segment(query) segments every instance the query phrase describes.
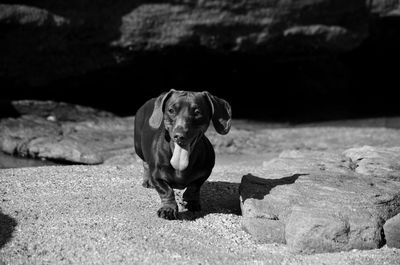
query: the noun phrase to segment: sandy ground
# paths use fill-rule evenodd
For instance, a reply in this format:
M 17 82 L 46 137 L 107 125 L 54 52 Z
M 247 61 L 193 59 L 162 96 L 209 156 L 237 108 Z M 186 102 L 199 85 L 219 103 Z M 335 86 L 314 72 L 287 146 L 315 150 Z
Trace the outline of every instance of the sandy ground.
M 241 227 L 238 187 L 242 175 L 256 171 L 266 157 L 243 156 L 229 157 L 219 157 L 213 173 L 208 182 L 203 186 L 202 195 L 203 212 L 192 214 L 181 209 L 179 220 L 167 221 L 156 217 L 156 212 L 159 206 L 159 199 L 155 190 L 142 188 L 141 183 L 141 167 L 137 164 L 129 166 L 57 166 L 0 170 L 0 264 L 174 264 L 364 264 L 400 264 L 400 250 L 386 247 L 374 250 L 308 255 L 290 253 L 285 245 L 256 243 Z

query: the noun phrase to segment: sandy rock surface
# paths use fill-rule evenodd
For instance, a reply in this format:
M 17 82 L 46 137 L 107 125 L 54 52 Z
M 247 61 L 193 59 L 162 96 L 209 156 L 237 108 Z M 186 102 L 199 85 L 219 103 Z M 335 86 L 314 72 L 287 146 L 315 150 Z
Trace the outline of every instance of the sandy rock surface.
M 400 250 L 386 247 L 375 250 L 308 255 L 293 254 L 283 244 L 266 244 L 256 243 L 251 236 L 242 230 L 239 203 L 238 187 L 242 175 L 254 170 L 253 166 L 244 167 L 245 161 L 236 165 L 217 165 L 210 179 L 203 187 L 202 196 L 203 212 L 193 215 L 181 208 L 180 219 L 175 221 L 167 221 L 156 217 L 156 211 L 159 206 L 159 198 L 155 191 L 141 187 L 141 168 L 136 164 L 129 166 L 68 166 L 10 169 L 0 170 L 0 194 L 1 198 L 0 229 L 0 263 L 9 264 L 138 264 L 233 264 L 257 263 L 263 264 L 400 264 Z M 257 168 L 263 168 L 261 162 Z
M 398 160 L 400 153 L 399 147 L 383 148 L 366 146 L 347 150 L 343 153 L 312 151 L 284 151 L 279 157 L 263 163 L 263 170 L 243 177 L 240 188 L 241 200 L 241 205 L 245 229 L 260 241 L 269 243 L 273 242 L 286 243 L 292 251 L 307 253 L 341 251 L 353 249 L 367 249 L 378 248 L 386 244 L 386 236 L 389 240 L 391 245 L 395 245 L 397 234 L 394 229 L 398 223 L 397 219 L 392 220 L 400 211 L 400 175 Z M 383 227 L 386 221 L 391 221 L 390 229 L 385 230 Z

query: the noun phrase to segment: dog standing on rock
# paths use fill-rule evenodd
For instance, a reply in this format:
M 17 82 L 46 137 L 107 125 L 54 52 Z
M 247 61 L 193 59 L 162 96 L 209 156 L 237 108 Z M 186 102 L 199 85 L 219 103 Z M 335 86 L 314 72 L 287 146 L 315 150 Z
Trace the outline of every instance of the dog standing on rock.
M 215 163 L 215 153 L 213 147 L 205 134 L 211 120 L 217 133 L 225 135 L 229 132 L 231 124 L 231 108 L 228 102 L 212 95 L 208 92 L 199 92 L 177 91 L 172 89 L 156 98 L 150 99 L 136 112 L 135 121 L 134 136 L 136 153 L 143 161 L 144 172 L 143 187 L 154 187 L 161 198 L 162 206 L 157 212 L 159 217 L 170 220 L 177 219 L 178 208 L 173 189 L 186 189 L 183 195 L 183 200 L 186 204 L 186 208 L 190 211 L 200 211 L 200 189 L 202 185 L 210 175 Z

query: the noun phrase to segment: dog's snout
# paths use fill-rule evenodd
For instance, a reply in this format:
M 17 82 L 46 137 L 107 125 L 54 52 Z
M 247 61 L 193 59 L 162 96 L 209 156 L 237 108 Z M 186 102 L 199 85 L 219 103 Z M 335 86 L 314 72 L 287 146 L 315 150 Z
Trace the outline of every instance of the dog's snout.
M 187 139 L 186 138 L 183 133 L 179 132 L 176 132 L 173 136 L 174 140 L 179 143 L 182 142 L 183 142 Z
M 178 144 L 183 144 L 186 142 L 188 134 L 188 128 L 185 126 L 183 126 L 187 124 L 178 124 L 180 125 L 176 126 L 175 127 L 173 130 L 172 136 L 175 142 L 180 143 Z

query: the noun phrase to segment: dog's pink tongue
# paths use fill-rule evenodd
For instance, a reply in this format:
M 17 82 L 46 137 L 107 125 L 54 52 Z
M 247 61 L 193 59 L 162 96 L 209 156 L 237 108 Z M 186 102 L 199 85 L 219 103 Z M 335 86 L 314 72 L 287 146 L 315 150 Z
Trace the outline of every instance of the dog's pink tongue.
M 179 171 L 185 170 L 189 163 L 189 152 L 178 145 L 179 144 L 174 143 L 174 149 L 172 157 L 170 161 L 171 165 L 177 170 L 181 170 Z

